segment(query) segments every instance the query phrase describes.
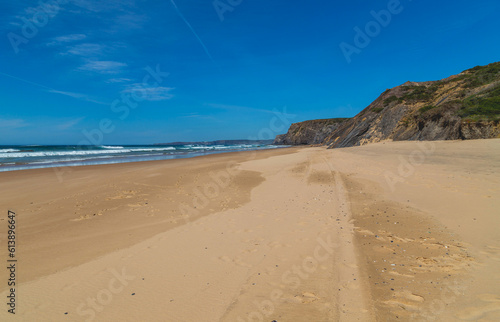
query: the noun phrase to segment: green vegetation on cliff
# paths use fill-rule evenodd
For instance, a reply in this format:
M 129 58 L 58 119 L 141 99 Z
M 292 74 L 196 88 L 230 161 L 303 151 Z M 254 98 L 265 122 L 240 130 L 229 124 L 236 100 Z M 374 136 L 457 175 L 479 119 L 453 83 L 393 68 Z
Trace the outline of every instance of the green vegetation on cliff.
M 494 63 L 484 66 L 477 66 L 469 70 L 470 74 L 465 76 L 464 79 L 466 83 L 466 88 L 476 88 L 499 80 L 500 68 L 500 62 L 496 62 L 498 63 Z
M 493 89 L 478 95 L 473 95 L 464 100 L 464 105 L 459 111 L 459 115 L 464 118 L 468 118 L 474 120 L 479 120 L 483 119 L 490 120 L 498 120 L 500 117 L 500 84 L 493 88 Z
M 468 121 L 494 121 L 500 119 L 500 62 L 496 62 L 485 66 L 478 66 L 463 72 L 458 76 L 439 81 L 431 82 L 421 85 L 405 85 L 401 86 L 403 94 L 399 96 L 393 95 L 384 100 L 384 104 L 387 105 L 395 101 L 399 103 L 403 102 L 410 105 L 420 103 L 426 104 L 419 108 L 419 113 L 423 114 L 430 110 L 436 109 L 440 111 L 450 111 L 454 114 Z M 445 96 L 436 103 L 435 99 Z

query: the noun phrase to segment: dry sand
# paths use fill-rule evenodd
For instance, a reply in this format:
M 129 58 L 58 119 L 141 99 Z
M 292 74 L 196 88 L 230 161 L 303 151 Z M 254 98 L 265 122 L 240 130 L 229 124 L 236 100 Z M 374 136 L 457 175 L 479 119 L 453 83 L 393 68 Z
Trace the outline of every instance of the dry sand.
M 347 149 L 301 148 L 224 154 L 188 159 L 72 168 L 63 173 L 48 169 L 0 173 L 0 208 L 4 213 L 0 219 L 1 261 L 6 264 L 7 209 L 17 213 L 17 255 L 16 316 L 7 313 L 7 304 L 0 312 L 0 321 L 354 321 L 462 321 L 500 321 L 500 139 L 479 141 L 415 142 L 388 142 Z M 1 297 L 7 300 L 7 269 L 0 270 Z

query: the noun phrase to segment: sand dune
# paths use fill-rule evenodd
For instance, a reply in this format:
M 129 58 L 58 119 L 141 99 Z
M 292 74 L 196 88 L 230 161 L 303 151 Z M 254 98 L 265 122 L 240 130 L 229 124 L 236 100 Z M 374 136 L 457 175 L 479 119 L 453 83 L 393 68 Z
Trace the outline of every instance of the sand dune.
M 74 168 L 60 181 L 51 169 L 0 173 L 1 208 L 15 210 L 18 218 L 19 261 L 16 316 L 0 310 L 0 320 L 5 321 L 389 321 L 397 320 L 488 321 L 500 320 L 500 140 L 454 142 L 388 142 L 347 149 L 302 148 L 225 154 L 190 159 Z M 5 271 L 0 289 L 4 298 L 8 295 Z M 6 226 L 1 220 L 0 238 L 5 241 Z M 5 246 L 0 253 L 5 258 Z

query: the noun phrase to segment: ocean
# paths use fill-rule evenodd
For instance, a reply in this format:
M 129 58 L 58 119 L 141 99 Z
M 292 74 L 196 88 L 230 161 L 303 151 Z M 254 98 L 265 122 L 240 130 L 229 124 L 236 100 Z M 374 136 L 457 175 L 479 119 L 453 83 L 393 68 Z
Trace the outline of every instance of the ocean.
M 184 145 L 114 145 L 90 146 L 62 145 L 14 145 L 4 146 L 0 145 L 0 172 L 38 168 L 42 168 L 104 164 L 159 160 L 182 158 L 187 158 L 217 153 L 281 148 L 282 146 L 259 144 L 220 144 L 214 145 L 192 144 Z

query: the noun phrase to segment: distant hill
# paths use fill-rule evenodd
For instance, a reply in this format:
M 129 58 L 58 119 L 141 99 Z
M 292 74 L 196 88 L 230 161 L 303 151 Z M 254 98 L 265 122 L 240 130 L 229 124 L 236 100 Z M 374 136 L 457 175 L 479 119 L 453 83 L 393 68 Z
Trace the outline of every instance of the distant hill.
M 408 82 L 384 92 L 375 101 L 353 118 L 344 120 L 332 119 L 333 125 L 326 125 L 328 120 L 309 121 L 293 124 L 288 133 L 277 137 L 275 142 L 291 142 L 288 144 L 323 144 L 333 148 L 355 146 L 385 140 L 437 140 L 480 139 L 500 137 L 500 62 L 479 66 L 439 81 L 418 82 Z M 307 136 L 302 134 L 307 127 Z
M 213 141 L 191 142 L 181 142 L 161 143 L 154 144 L 157 145 L 180 146 L 185 145 L 239 145 L 243 144 L 256 145 L 268 145 L 273 143 L 273 140 L 215 140 L 217 141 Z

